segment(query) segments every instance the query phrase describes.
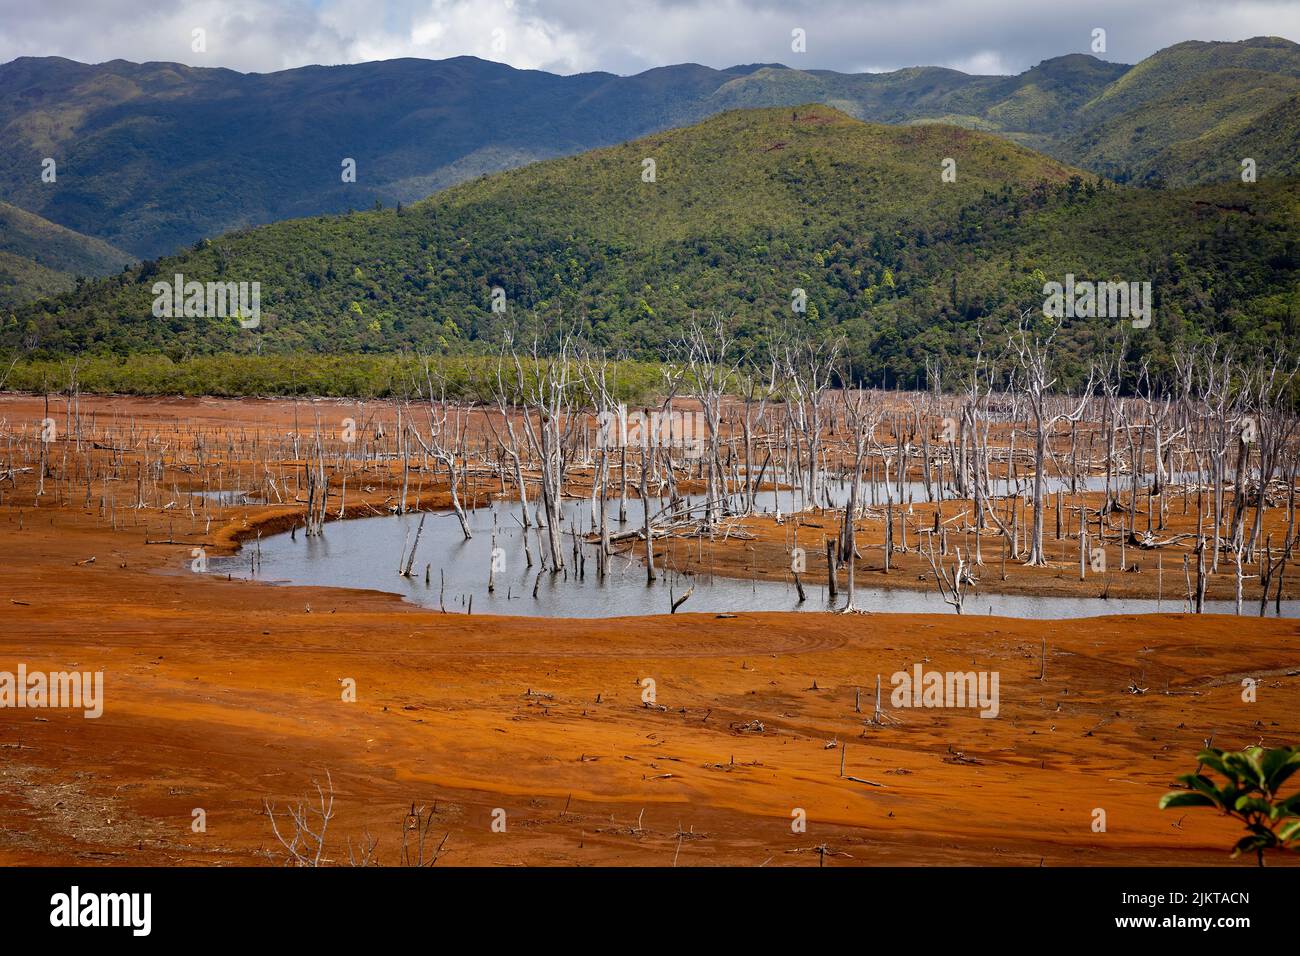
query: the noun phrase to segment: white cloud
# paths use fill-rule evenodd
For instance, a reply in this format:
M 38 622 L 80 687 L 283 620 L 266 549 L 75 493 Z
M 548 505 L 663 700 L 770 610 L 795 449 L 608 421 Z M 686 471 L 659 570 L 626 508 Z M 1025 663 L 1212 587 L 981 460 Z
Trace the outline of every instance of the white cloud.
M 970 74 L 993 75 L 1004 75 L 1018 72 L 999 52 L 992 50 L 982 50 L 969 56 L 938 64 Z
M 22 55 L 60 55 L 92 63 L 111 59 L 162 60 L 263 72 L 314 63 L 330 64 L 408 56 L 440 58 L 469 54 L 528 68 L 567 73 L 597 69 L 625 73 L 690 60 L 716 66 L 775 61 L 802 68 L 886 70 L 915 65 L 944 65 L 970 72 L 1017 73 L 1046 57 L 1088 51 L 1094 26 L 1107 29 L 1107 59 L 1132 63 L 1163 47 L 1184 39 L 1231 40 L 1266 34 L 1300 38 L 1300 5 L 1291 0 L 1228 0 L 1221 2 L 1102 0 L 1043 3 L 1039 0 L 991 0 L 977 5 L 955 0 L 45 0 L 0 0 L 0 63 Z M 789 33 L 797 27 L 807 31 L 807 53 L 792 52 Z M 207 53 L 190 49 L 194 28 L 207 30 Z

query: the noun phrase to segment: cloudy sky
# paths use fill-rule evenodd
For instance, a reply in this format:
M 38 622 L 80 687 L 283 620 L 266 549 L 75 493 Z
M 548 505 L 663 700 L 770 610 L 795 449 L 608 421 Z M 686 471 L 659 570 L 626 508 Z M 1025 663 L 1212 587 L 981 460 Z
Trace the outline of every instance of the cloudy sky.
M 25 55 L 59 55 L 87 62 L 161 60 L 262 72 L 316 63 L 333 64 L 409 56 L 440 58 L 464 54 L 561 73 L 602 70 L 625 74 L 671 63 L 698 62 L 717 67 L 756 62 L 779 62 L 798 67 L 872 72 L 915 65 L 942 65 L 977 73 L 1016 73 L 1052 55 L 1092 51 L 1094 29 L 1105 29 L 1105 59 L 1131 63 L 1182 39 L 1233 40 L 1272 34 L 1300 41 L 1300 4 L 1294 0 L 979 0 L 500 0 L 0 0 L 0 63 Z M 806 52 L 792 50 L 794 30 L 805 31 Z M 196 51 L 195 30 L 203 30 L 206 50 Z

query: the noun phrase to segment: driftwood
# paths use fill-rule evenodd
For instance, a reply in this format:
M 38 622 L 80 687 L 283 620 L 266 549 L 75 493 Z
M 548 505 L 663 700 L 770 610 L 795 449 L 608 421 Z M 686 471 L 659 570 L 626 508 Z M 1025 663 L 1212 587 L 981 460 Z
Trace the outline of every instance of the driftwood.
M 682 596 L 671 601 L 671 613 L 676 613 L 677 609 L 689 599 L 693 593 L 694 589 L 694 585 L 692 585 Z
M 880 788 L 885 788 L 884 784 L 849 775 L 845 775 L 844 779 L 854 782 Z
M 1138 534 L 1134 533 L 1129 536 L 1128 543 L 1132 546 L 1146 550 L 1171 546 L 1185 539 L 1196 538 L 1195 533 L 1181 533 L 1163 540 L 1158 540 L 1150 533 Z

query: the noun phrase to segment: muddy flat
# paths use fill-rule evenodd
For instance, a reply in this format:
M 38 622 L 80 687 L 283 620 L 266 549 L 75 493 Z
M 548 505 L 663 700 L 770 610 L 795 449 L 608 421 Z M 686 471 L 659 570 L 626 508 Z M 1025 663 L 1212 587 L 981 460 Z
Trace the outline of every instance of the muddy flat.
M 1300 623 L 1290 619 L 1180 614 L 1118 616 L 1059 622 L 978 616 L 745 612 L 586 620 L 511 618 L 424 610 L 377 592 L 228 580 L 189 572 L 191 541 L 229 546 L 254 522 L 295 510 L 292 503 L 213 509 L 207 522 L 154 501 L 130 510 L 131 489 L 121 488 L 109 518 L 100 487 L 50 479 L 37 497 L 32 474 L 19 474 L 0 500 L 0 670 L 94 670 L 105 674 L 105 711 L 95 720 L 73 710 L 0 708 L 0 864 L 275 864 L 283 859 L 267 817 L 332 780 L 336 801 L 325 852 L 334 863 L 371 838 L 380 862 L 397 863 L 404 819 L 412 804 L 431 810 L 430 832 L 448 865 L 1014 865 L 1225 864 L 1238 831 L 1211 812 L 1158 811 L 1156 802 L 1209 738 L 1218 747 L 1294 744 L 1300 733 Z M 296 411 L 287 403 L 131 399 L 111 407 L 140 427 L 203 422 L 224 434 L 284 428 Z M 976 708 L 895 706 L 890 697 L 892 674 L 923 671 L 998 673 L 999 713 L 985 720 Z M 4 401 L 8 426 L 44 415 L 38 398 Z M 351 505 L 381 508 L 394 489 L 377 479 Z M 433 503 L 446 492 L 431 479 L 421 491 Z M 876 676 L 883 684 L 883 718 L 875 719 Z M 1257 681 L 1255 701 L 1243 700 L 1244 679 Z

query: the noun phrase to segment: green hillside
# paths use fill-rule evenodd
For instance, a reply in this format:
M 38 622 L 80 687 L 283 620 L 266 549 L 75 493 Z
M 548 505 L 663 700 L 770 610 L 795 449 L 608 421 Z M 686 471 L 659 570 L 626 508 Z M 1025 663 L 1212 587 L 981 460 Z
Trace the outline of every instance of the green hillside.
M 1085 107 L 1092 123 L 1174 96 L 1190 77 L 1222 74 L 1226 76 L 1248 72 L 1263 76 L 1300 76 L 1300 45 L 1281 37 L 1258 37 L 1238 42 L 1219 42 L 1185 41 L 1159 51 L 1127 71 Z
M 75 285 L 75 281 L 65 273 L 49 269 L 31 260 L 0 250 L 0 310 L 15 307 L 34 300 L 67 291 Z
M 1157 296 L 1154 327 L 1134 335 L 1139 348 L 1157 357 L 1178 336 L 1225 335 L 1242 345 L 1295 339 L 1300 192 L 1296 179 L 1165 192 L 1098 185 L 1065 165 L 990 135 L 938 124 L 899 127 L 863 124 L 824 106 L 728 112 L 691 127 L 462 184 L 413 207 L 293 221 L 237 232 L 8 316 L 4 338 L 36 337 L 40 354 L 160 351 L 174 357 L 227 352 L 458 352 L 490 349 L 507 327 L 521 334 L 561 322 L 587 340 L 637 357 L 659 354 L 681 331 L 693 310 L 717 309 L 739 319 L 746 341 L 762 345 L 778 328 L 797 335 L 836 332 L 846 337 L 857 375 L 876 382 L 914 382 L 928 355 L 948 356 L 954 364 L 973 349 L 979 324 L 987 333 L 1022 309 L 1041 307 L 1043 283 L 1071 272 L 1082 278 L 1152 282 Z M 262 283 L 262 326 L 243 330 L 234 319 L 153 318 L 151 285 L 180 272 L 187 280 Z M 1091 336 L 1114 330 L 1110 323 L 1079 323 L 1070 331 L 1082 362 Z M 807 291 L 807 313 L 791 312 L 791 291 Z M 507 294 L 505 313 L 490 310 L 493 286 Z M 957 182 L 941 181 L 943 159 L 956 160 Z M 655 182 L 642 181 L 646 158 L 655 159 Z
M 1166 169 L 1175 183 L 1221 181 L 1240 177 L 1242 171 L 1241 160 L 1248 157 L 1255 160 L 1258 177 L 1282 178 L 1300 176 L 1300 91 L 1259 115 L 1219 124 L 1196 138 L 1169 146 L 1153 159 L 1151 164 L 1154 169 Z
M 864 121 L 902 125 L 944 123 L 994 133 L 1078 167 L 1121 180 L 1172 186 L 1233 178 L 1222 148 L 1250 128 L 1254 153 L 1283 158 L 1297 135 L 1292 113 L 1273 113 L 1300 89 L 1300 47 L 1285 39 L 1265 37 L 1233 43 L 1183 43 L 1158 52 L 1133 68 L 1077 52 L 1053 57 L 1016 76 L 980 76 L 924 65 L 885 73 L 850 74 L 778 64 L 753 64 L 717 70 L 695 64 L 665 66 L 628 77 L 596 72 L 562 76 L 464 57 L 438 61 L 406 59 L 255 74 L 166 63 L 79 63 L 56 57 L 18 59 L 0 68 L 0 192 L 9 202 L 143 258 L 169 254 L 204 237 L 277 220 L 414 202 L 458 182 L 551 157 L 569 155 L 697 122 L 727 110 L 824 103 Z M 42 183 L 36 174 L 46 156 L 58 161 L 58 185 Z M 341 182 L 341 160 L 356 159 L 357 181 Z
M 1280 38 L 1258 38 L 1237 43 L 1185 42 L 1158 52 L 1131 69 L 1078 111 L 1079 131 L 1051 149 L 1052 155 L 1069 155 L 1076 163 L 1121 181 L 1152 182 L 1173 186 L 1235 178 L 1239 174 L 1241 157 L 1268 158 L 1276 175 L 1278 161 L 1295 160 L 1293 145 L 1300 132 L 1288 103 L 1300 90 L 1300 45 Z
M 133 261 L 132 257 L 97 239 L 76 233 L 4 202 L 0 202 L 0 309 L 13 307 L 40 297 L 67 291 L 74 287 L 78 276 L 98 276 L 114 272 Z

